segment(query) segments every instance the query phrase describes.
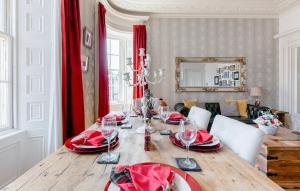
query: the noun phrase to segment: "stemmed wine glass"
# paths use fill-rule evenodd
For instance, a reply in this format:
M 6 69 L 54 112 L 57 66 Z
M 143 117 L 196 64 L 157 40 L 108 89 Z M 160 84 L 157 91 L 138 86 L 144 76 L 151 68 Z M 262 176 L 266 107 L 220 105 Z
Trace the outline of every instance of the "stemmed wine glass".
M 108 152 L 102 154 L 101 156 L 103 161 L 107 162 L 111 161 L 115 161 L 117 159 L 118 155 L 119 154 L 113 153 L 111 153 L 110 150 L 111 145 L 111 141 L 115 133 L 117 124 L 116 117 L 114 116 L 106 116 L 108 117 L 104 117 L 101 124 L 100 131 L 107 141 L 108 143 Z
M 131 105 L 125 104 L 123 105 L 122 106 L 122 113 L 125 117 L 126 122 L 128 119 L 128 117 L 131 112 Z
M 189 148 L 191 144 L 195 141 L 197 133 L 197 130 L 194 121 L 188 120 L 190 121 L 186 124 L 185 125 L 183 120 L 180 124 L 180 130 L 178 133 L 180 139 L 184 144 L 186 147 L 187 151 L 187 155 L 186 159 L 182 160 L 179 161 L 181 166 L 182 166 L 185 168 L 192 169 L 196 167 L 196 163 L 194 161 L 190 160 L 189 153 Z
M 160 132 L 165 132 L 167 133 L 169 131 L 166 126 L 166 123 L 168 119 L 169 113 L 170 115 L 169 109 L 166 105 L 165 107 L 160 107 L 160 117 L 161 119 L 164 123 L 163 130 Z

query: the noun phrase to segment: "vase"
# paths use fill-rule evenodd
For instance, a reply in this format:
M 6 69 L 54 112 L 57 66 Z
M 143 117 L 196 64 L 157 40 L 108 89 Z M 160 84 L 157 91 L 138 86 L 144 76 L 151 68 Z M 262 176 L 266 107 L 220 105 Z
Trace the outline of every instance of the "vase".
M 273 127 L 264 125 L 258 124 L 260 130 L 261 130 L 266 134 L 273 135 L 277 133 L 278 128 L 277 127 Z

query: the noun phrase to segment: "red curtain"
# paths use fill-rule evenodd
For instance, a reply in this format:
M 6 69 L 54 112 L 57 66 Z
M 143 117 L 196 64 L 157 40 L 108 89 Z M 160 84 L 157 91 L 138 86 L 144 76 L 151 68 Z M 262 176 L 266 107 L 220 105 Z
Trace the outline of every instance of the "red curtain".
M 146 53 L 146 38 L 147 40 L 146 31 L 146 26 L 144 25 L 134 25 L 133 28 L 133 56 L 134 54 L 133 61 L 133 67 L 136 71 L 137 70 L 140 68 L 140 63 L 139 50 L 140 48 L 144 48 Z M 143 97 L 143 93 L 142 86 L 138 86 L 133 88 L 133 99 L 135 99 Z M 134 72 L 134 74 L 133 79 L 136 84 L 137 78 L 137 77 Z M 146 84 L 145 89 L 147 89 L 147 85 Z
M 98 113 L 98 117 L 102 117 L 108 114 L 109 112 L 109 88 L 108 69 L 107 62 L 106 41 L 106 27 L 105 18 L 106 10 L 104 6 L 100 3 L 98 5 L 98 21 L 99 41 L 99 94 Z
M 72 136 L 76 135 L 80 133 L 85 129 L 84 112 L 83 88 L 82 81 L 81 63 L 80 52 L 80 45 L 81 43 L 80 38 L 81 34 L 80 17 L 79 0 L 61 0 L 61 13 L 62 41 L 62 106 L 63 128 L 63 141 L 65 141 Z

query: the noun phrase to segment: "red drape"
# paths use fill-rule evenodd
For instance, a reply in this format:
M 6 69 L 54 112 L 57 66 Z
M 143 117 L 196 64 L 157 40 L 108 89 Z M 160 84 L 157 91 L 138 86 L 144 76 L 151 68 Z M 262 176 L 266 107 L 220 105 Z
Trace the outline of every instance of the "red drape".
M 107 62 L 106 41 L 106 27 L 105 18 L 106 10 L 104 6 L 100 3 L 98 5 L 98 21 L 99 41 L 99 94 L 98 113 L 98 117 L 102 117 L 108 114 L 109 112 L 109 88 L 108 69 Z
M 83 96 L 82 75 L 81 69 L 80 46 L 81 43 L 80 38 L 81 34 L 80 17 L 79 0 L 61 0 L 61 13 L 62 41 L 62 103 L 63 137 L 63 141 L 65 141 L 70 137 L 76 135 L 80 133 L 85 129 L 84 114 L 84 103 Z
M 144 25 L 134 25 L 133 28 L 133 66 L 135 70 L 136 70 L 140 68 L 140 63 L 139 50 L 140 48 L 144 48 L 146 53 L 146 38 L 147 40 L 146 31 L 146 26 Z M 133 99 L 135 99 L 143 97 L 143 93 L 142 86 L 138 86 L 133 88 Z M 137 81 L 137 77 L 134 72 L 134 74 L 133 78 L 135 83 Z M 147 85 L 146 84 L 145 89 L 147 89 Z

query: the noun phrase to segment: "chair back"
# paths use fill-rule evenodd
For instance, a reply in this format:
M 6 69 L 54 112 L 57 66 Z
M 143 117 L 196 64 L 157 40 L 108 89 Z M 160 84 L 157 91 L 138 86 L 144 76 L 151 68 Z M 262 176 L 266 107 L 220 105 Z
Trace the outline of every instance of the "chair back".
M 227 117 L 219 115 L 217 115 L 214 119 L 210 133 L 217 137 L 227 146 L 234 152 L 242 158 L 247 161 L 251 164 L 254 165 L 256 161 L 256 158 L 259 152 L 259 150 L 263 141 L 264 133 L 257 128 Z
M 300 114 L 292 114 L 291 116 L 290 114 L 291 120 L 291 126 L 292 130 L 299 132 L 300 132 Z
M 198 128 L 201 129 L 207 129 L 210 120 L 211 114 L 211 112 L 201 108 L 194 106 L 193 106 L 190 111 L 188 115 L 188 118 L 194 121 Z

